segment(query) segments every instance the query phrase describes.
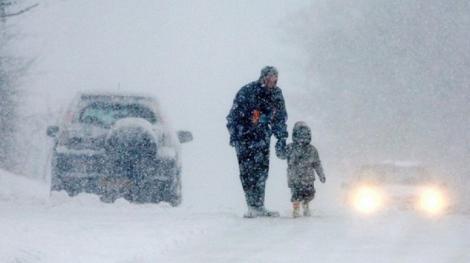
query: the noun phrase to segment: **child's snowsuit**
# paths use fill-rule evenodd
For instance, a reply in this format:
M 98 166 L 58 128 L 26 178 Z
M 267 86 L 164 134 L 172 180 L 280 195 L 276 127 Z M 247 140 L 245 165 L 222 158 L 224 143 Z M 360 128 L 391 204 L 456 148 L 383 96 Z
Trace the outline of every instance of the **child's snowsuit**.
M 288 186 L 291 190 L 292 195 L 291 200 L 293 202 L 303 202 L 308 203 L 314 198 L 315 194 L 314 182 L 315 180 L 315 172 L 316 172 L 321 182 L 325 182 L 325 177 L 317 149 L 311 144 L 311 131 L 307 124 L 303 122 L 297 122 L 294 127 L 293 131 L 292 140 L 294 142 L 288 144 L 285 149 L 276 149 L 276 153 L 280 159 L 287 159 L 288 163 L 288 167 L 287 171 L 288 177 Z

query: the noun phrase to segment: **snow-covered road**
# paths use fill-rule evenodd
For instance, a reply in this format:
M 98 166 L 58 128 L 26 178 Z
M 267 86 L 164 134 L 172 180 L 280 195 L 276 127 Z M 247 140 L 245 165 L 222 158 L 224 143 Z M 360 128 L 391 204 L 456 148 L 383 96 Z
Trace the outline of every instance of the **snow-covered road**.
M 467 237 L 469 233 L 464 224 L 469 224 L 469 219 L 457 216 L 438 221 L 431 222 L 417 218 L 408 214 L 401 214 L 390 217 L 381 218 L 370 221 L 323 215 L 293 220 L 289 218 L 246 220 L 215 226 L 216 230 L 213 235 L 198 241 L 198 244 L 189 244 L 180 248 L 166 260 L 173 262 L 314 262 L 468 262 L 470 254 L 466 249 L 470 244 Z
M 112 205 L 100 203 L 97 197 L 90 195 L 81 195 L 72 199 L 59 192 L 48 198 L 46 185 L 3 172 L 0 175 L 0 182 L 5 186 L 0 193 L 0 262 L 88 262 L 287 262 L 470 262 L 470 216 L 455 214 L 432 219 L 409 212 L 394 212 L 371 218 L 361 218 L 343 211 L 315 209 L 313 217 L 293 219 L 288 216 L 288 210 L 281 211 L 281 218 L 243 219 L 237 211 L 227 207 L 206 209 L 189 205 L 173 208 L 166 204 L 150 205 L 133 205 L 121 200 Z M 14 193 L 4 189 L 16 189 Z

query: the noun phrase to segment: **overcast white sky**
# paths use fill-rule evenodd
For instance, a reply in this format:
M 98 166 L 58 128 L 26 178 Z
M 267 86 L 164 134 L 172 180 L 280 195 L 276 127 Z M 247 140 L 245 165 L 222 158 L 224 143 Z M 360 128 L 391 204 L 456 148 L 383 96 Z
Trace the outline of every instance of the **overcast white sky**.
M 37 59 L 22 84 L 30 99 L 25 99 L 26 113 L 57 112 L 77 90 L 119 90 L 151 93 L 158 97 L 175 127 L 189 129 L 195 133 L 198 156 L 210 152 L 224 152 L 223 161 L 233 162 L 225 128 L 225 118 L 233 98 L 240 86 L 257 78 L 262 65 L 272 64 L 280 69 L 280 85 L 284 92 L 290 117 L 289 129 L 296 120 L 306 120 L 312 125 L 315 142 L 330 166 L 335 166 L 345 159 L 377 160 L 391 158 L 416 159 L 446 164 L 468 154 L 465 117 L 469 109 L 464 107 L 468 94 L 459 95 L 460 85 L 449 94 L 441 82 L 452 77 L 436 79 L 440 88 L 435 88 L 432 76 L 452 73 L 447 65 L 456 58 L 468 56 L 457 49 L 467 44 L 465 26 L 469 21 L 459 11 L 468 9 L 468 3 L 457 1 L 451 4 L 437 0 L 425 8 L 420 7 L 421 2 L 380 4 L 365 0 L 354 4 L 343 1 L 215 1 L 120 1 L 118 5 L 112 0 L 94 1 L 90 0 L 74 1 L 44 0 L 40 6 L 22 17 L 10 21 L 22 34 L 15 48 L 20 55 Z M 435 61 L 434 72 L 422 67 Z M 452 166 L 460 165 L 464 169 L 465 157 Z M 446 52 L 453 57 L 441 64 Z M 456 41 L 447 41 L 440 36 L 450 37 Z M 440 156 L 447 156 L 447 160 L 439 162 Z

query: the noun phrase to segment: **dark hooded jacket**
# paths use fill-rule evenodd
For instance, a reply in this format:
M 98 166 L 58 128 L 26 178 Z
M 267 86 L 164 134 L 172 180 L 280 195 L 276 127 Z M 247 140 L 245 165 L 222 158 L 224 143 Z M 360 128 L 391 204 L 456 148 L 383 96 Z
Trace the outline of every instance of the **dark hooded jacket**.
M 267 143 L 269 144 L 270 138 L 273 134 L 278 139 L 284 139 L 288 136 L 286 123 L 287 117 L 287 113 L 285 107 L 285 102 L 280 88 L 276 87 L 272 89 L 268 89 L 263 86 L 260 81 L 254 81 L 241 88 L 234 99 L 233 105 L 227 117 L 227 125 L 230 135 L 230 145 L 235 146 L 240 144 Z M 256 119 L 255 123 L 252 121 Z
M 288 187 L 295 187 L 313 185 L 315 178 L 315 172 L 320 179 L 325 177 L 319 156 L 317 149 L 312 145 L 310 144 L 311 140 L 311 132 L 309 127 L 303 122 L 297 122 L 294 126 L 292 138 L 293 142 L 288 144 L 284 152 L 278 153 L 279 158 L 288 160 Z

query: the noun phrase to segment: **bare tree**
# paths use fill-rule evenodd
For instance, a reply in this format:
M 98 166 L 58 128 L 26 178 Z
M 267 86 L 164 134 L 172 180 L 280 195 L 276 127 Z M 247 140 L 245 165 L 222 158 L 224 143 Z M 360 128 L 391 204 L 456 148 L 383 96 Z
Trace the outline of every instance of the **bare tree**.
M 12 39 L 13 33 L 9 31 L 7 23 L 9 18 L 19 16 L 39 5 L 34 4 L 27 7 L 9 11 L 20 5 L 16 1 L 0 0 L 0 167 L 11 169 L 16 165 L 14 155 L 15 133 L 17 129 L 17 110 L 17 98 L 18 92 L 14 82 L 24 71 L 25 65 L 18 65 L 17 60 L 7 51 L 7 45 Z
M 0 12 L 0 16 L 3 20 L 4 22 L 7 17 L 17 16 L 29 11 L 30 10 L 38 6 L 39 4 L 37 3 L 22 9 L 16 11 L 11 13 L 7 13 L 6 11 L 6 7 L 12 5 L 12 2 L 8 2 L 5 0 L 4 0 L 0 2 L 0 7 L 1 11 Z

